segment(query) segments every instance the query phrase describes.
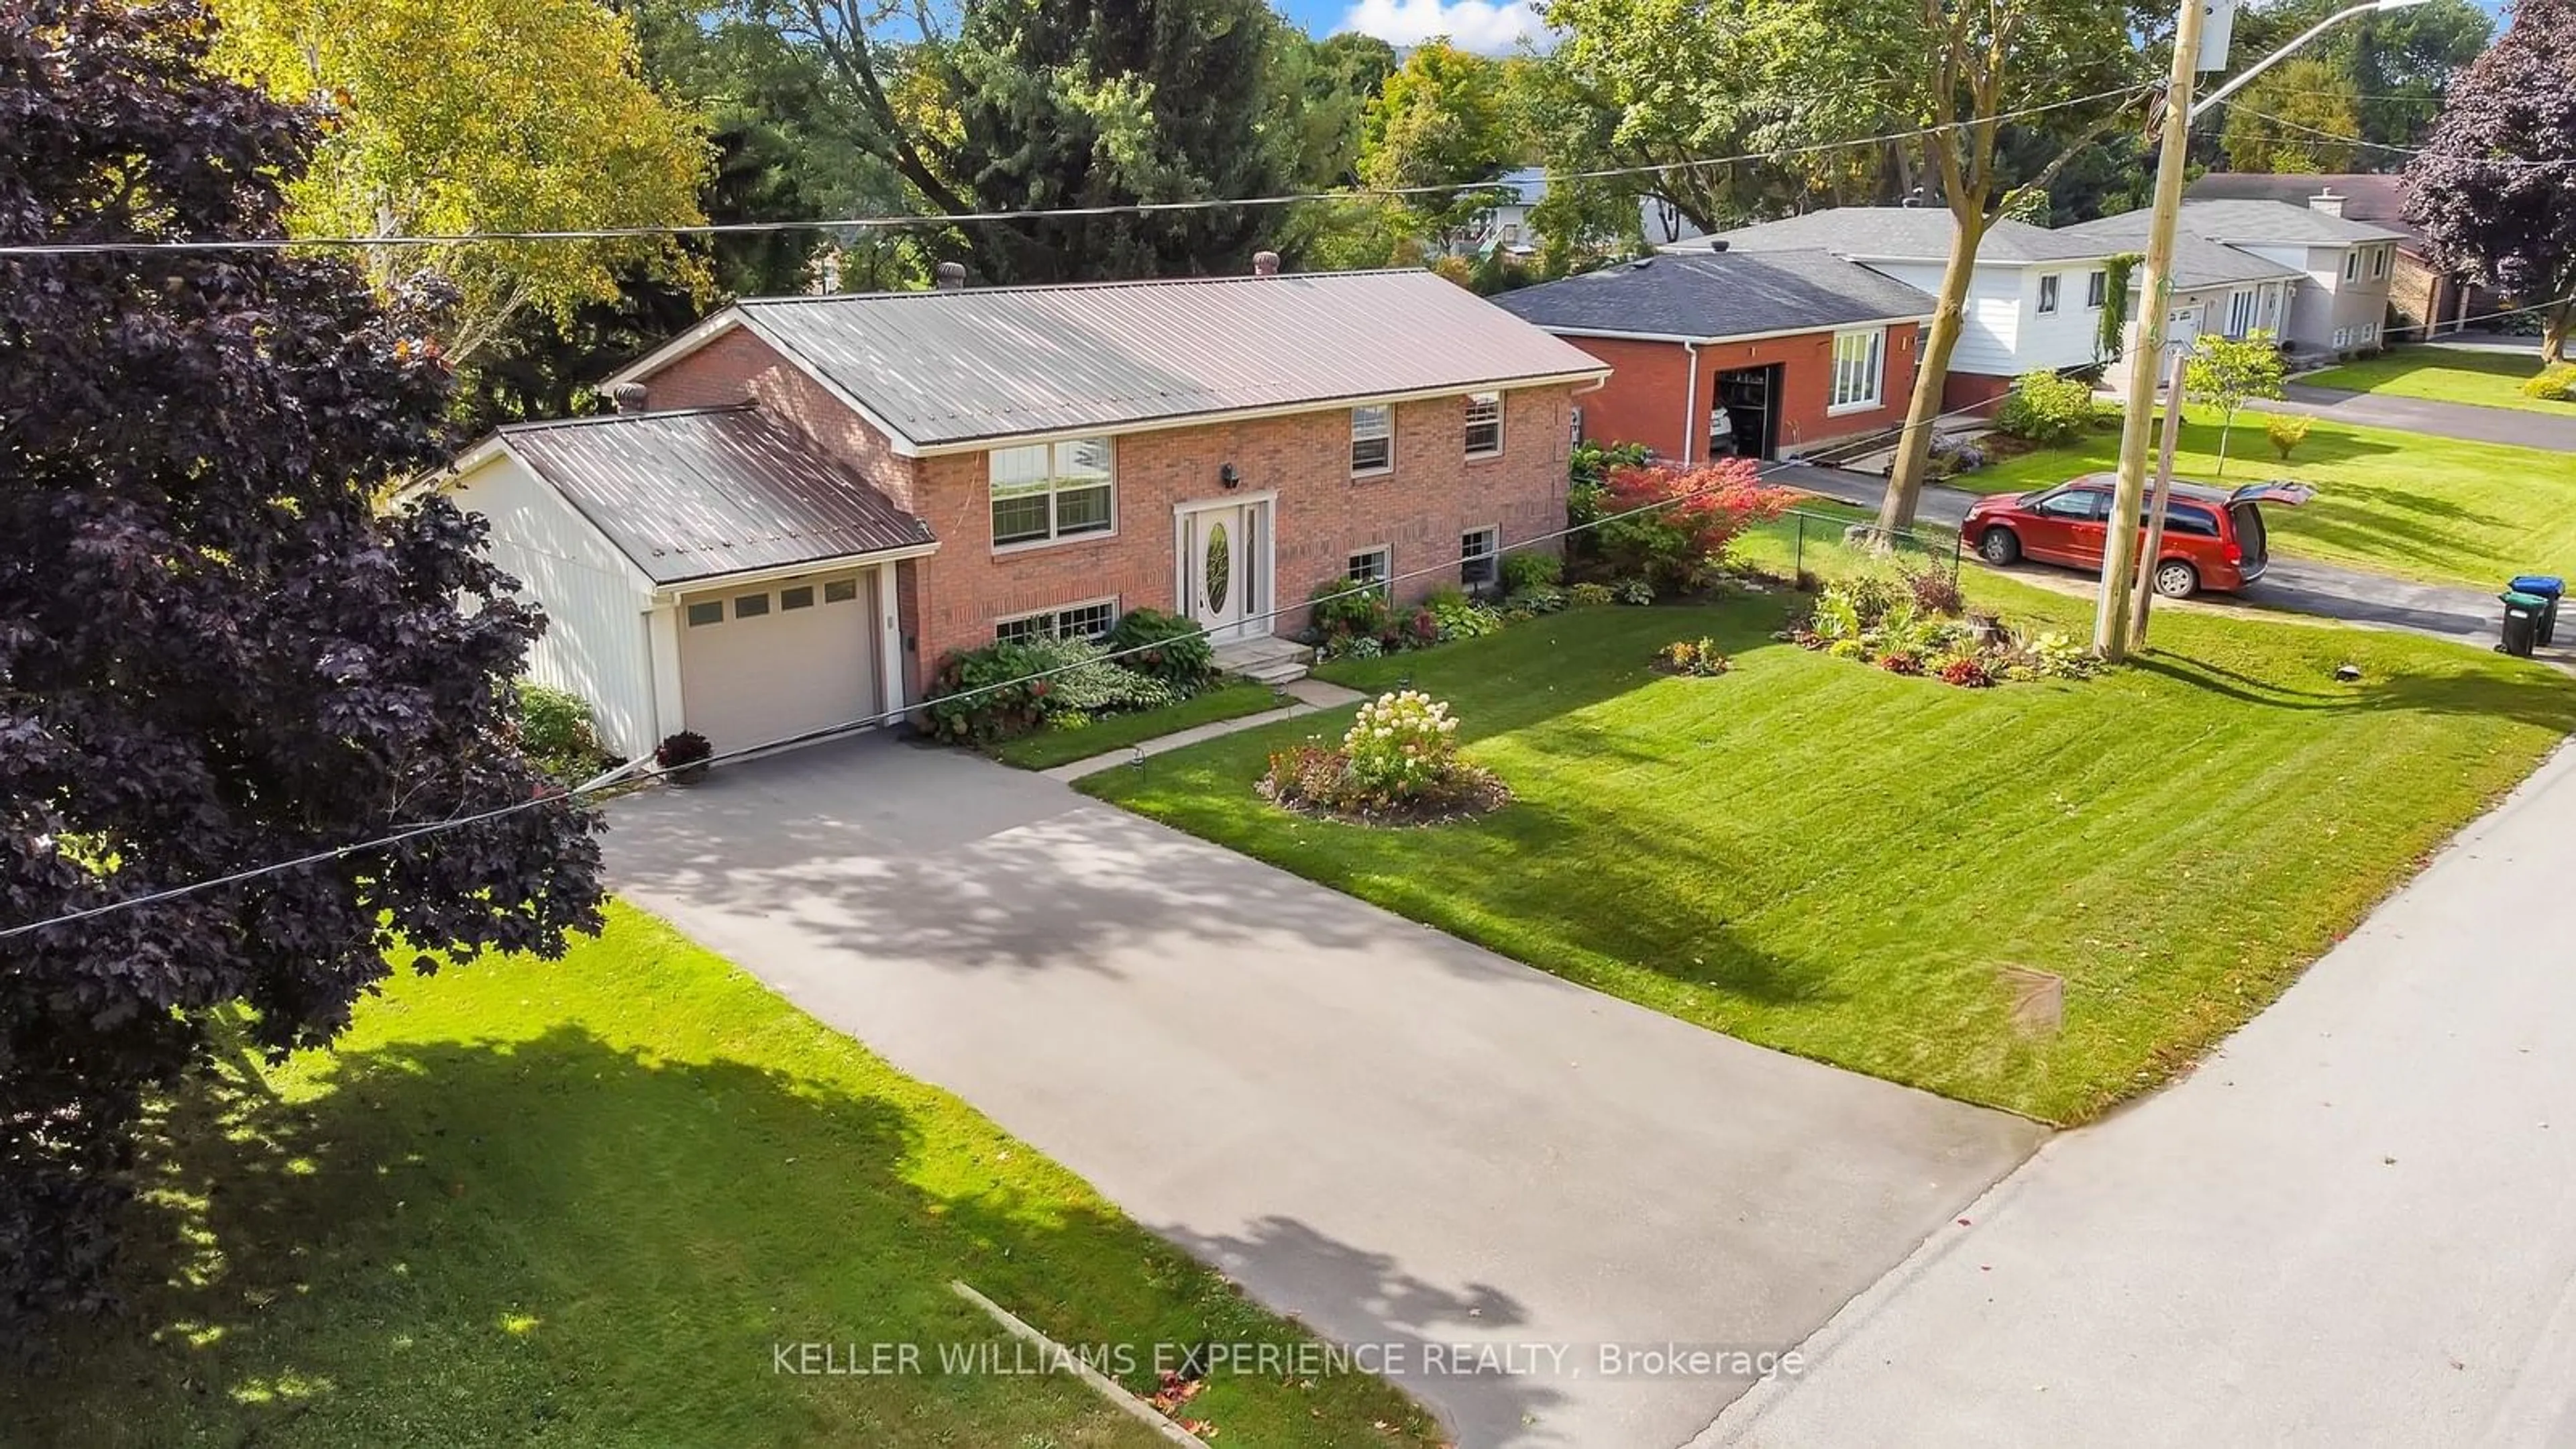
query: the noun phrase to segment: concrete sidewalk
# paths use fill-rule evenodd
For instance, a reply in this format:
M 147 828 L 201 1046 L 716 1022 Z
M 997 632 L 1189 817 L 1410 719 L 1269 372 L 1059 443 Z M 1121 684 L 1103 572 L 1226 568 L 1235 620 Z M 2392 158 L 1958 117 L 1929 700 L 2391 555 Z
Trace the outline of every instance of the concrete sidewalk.
M 1697 1443 L 1775 1445 L 2576 1444 L 2576 1059 L 2576 749 L 2564 751 L 2183 1082 L 2096 1127 L 2060 1136 L 1809 1342 L 1810 1373 L 1756 1388 Z
M 744 763 L 691 790 L 651 790 L 614 803 L 606 849 L 617 888 L 918 1077 L 950 1089 L 1096 1186 L 1132 1215 L 1334 1341 L 1388 1352 L 1465 1445 L 1675 1446 L 1706 1426 L 1748 1377 L 1683 1373 L 1603 1376 L 1602 1346 L 1677 1344 L 1777 1351 L 1805 1337 L 2030 1151 L 2044 1133 L 2033 1124 L 1759 1048 L 1572 985 L 1313 884 L 988 761 L 869 736 Z M 1493 1350 L 1493 1371 L 1460 1359 L 1455 1344 Z

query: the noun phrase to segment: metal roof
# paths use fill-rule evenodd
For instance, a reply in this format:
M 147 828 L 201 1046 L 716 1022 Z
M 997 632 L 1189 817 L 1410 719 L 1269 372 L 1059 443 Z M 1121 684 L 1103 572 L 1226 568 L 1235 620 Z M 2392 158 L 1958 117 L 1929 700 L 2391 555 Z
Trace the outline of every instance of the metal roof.
M 810 445 L 746 405 L 507 425 L 497 434 L 503 447 L 562 495 L 657 584 L 673 584 L 746 571 L 828 561 L 934 543 L 928 526 Z
M 738 305 L 742 321 L 766 341 L 862 405 L 875 420 L 915 447 L 960 444 L 1011 436 L 1178 421 L 1207 415 L 1324 405 L 1346 399 L 1453 391 L 1605 374 L 1598 360 L 1427 271 L 1405 270 L 947 290 L 747 300 Z
M 1826 209 L 1667 245 L 1663 250 L 1681 252 L 1709 249 L 1712 241 L 1724 240 L 1731 250 L 1821 249 L 1841 257 L 1939 261 L 1947 258 L 1957 222 L 1947 207 L 1841 207 Z M 2097 260 L 2107 253 L 2091 241 L 2007 218 L 1995 219 L 1979 244 L 1980 261 L 2008 263 Z
M 2174 286 L 2187 290 L 2225 285 L 2304 277 L 2305 272 L 2178 228 L 2174 240 Z M 2061 229 L 2068 234 L 2079 234 L 2124 251 L 2141 252 L 2145 249 L 2150 213 L 2133 210 Z
M 1764 335 L 1930 317 L 1934 300 L 1915 288 L 1821 250 L 1730 252 L 1675 252 L 1612 265 L 1585 274 L 1505 293 L 1493 299 L 1497 305 L 1544 327 L 1563 330 L 1621 332 L 1703 338 Z

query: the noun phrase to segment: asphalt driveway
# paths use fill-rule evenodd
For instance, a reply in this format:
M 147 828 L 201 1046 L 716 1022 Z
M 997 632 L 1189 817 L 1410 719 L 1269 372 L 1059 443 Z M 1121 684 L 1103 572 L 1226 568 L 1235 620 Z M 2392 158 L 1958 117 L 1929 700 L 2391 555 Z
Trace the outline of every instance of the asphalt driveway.
M 2036 1147 L 2033 1124 L 1754 1047 L 1582 989 L 1034 777 L 961 755 L 867 737 L 728 767 L 694 790 L 659 789 L 615 804 L 607 849 L 617 888 L 915 1075 L 948 1088 L 1093 1183 L 1122 1208 L 1332 1339 L 1402 1358 L 1401 1382 L 1441 1413 L 1463 1444 L 1670 1446 L 1699 1434 L 1750 1381 L 1722 1373 L 1603 1375 L 1602 1346 L 1680 1344 L 1761 1352 L 1796 1344 Z M 1460 1343 L 1510 1354 L 1503 1371 L 1460 1372 Z
M 2461 440 L 2576 453 L 2576 416 L 2560 417 L 2529 411 L 2408 397 L 2385 393 L 2366 393 L 2293 382 L 2286 384 L 2283 400 L 2256 399 L 2247 405 L 2253 410 L 2310 416 L 2345 423 Z

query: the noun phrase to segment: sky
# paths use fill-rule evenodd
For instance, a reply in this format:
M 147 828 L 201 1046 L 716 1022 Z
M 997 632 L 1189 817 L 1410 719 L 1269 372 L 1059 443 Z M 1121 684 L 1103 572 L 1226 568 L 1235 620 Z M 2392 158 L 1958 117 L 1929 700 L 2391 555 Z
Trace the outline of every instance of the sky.
M 1514 51 L 1523 36 L 1537 33 L 1542 26 L 1531 0 L 1285 0 L 1284 8 L 1291 19 L 1318 36 L 1351 29 L 1380 37 L 1399 47 L 1412 46 L 1435 36 L 1445 35 L 1458 47 L 1492 55 Z

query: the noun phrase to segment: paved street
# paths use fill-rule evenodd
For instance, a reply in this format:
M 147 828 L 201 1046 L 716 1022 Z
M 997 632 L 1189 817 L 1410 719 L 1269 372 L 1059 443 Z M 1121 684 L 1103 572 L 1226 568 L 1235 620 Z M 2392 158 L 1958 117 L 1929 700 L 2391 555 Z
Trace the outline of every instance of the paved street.
M 2255 400 L 2247 405 L 2252 410 L 2306 415 L 2351 424 L 2469 441 L 2502 444 L 2564 452 L 2576 452 L 2576 409 L 2565 417 L 2525 411 L 2406 397 L 2381 393 L 2367 394 L 2290 382 L 2283 400 Z
M 1393 1345 L 1412 1362 L 1448 1343 L 1565 1351 L 1588 1370 L 1603 1343 L 1681 1343 L 1778 1350 L 1803 1338 L 2029 1152 L 2043 1134 L 2030 1123 L 1761 1049 L 1591 992 L 1073 793 L 1061 784 L 965 756 L 872 736 L 726 768 L 695 789 L 652 791 L 613 806 L 609 859 L 619 889 L 916 1075 L 950 1089 L 1091 1182 L 1136 1217 L 1343 1344 Z M 1406 1376 L 1467 1445 L 1678 1445 L 1705 1427 L 1746 1379 L 1515 1373 Z
M 2576 1101 L 2576 892 L 2576 751 L 2565 751 L 2185 1081 L 2094 1128 L 2061 1135 L 1811 1341 L 1812 1372 L 1746 1395 L 1698 1443 L 1767 1445 L 2576 1444 Z

